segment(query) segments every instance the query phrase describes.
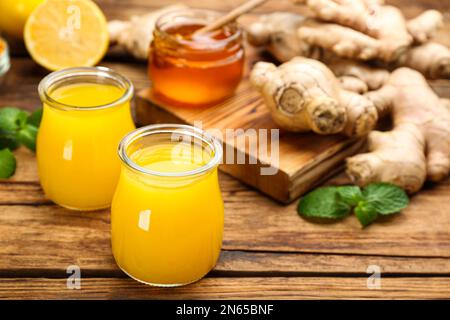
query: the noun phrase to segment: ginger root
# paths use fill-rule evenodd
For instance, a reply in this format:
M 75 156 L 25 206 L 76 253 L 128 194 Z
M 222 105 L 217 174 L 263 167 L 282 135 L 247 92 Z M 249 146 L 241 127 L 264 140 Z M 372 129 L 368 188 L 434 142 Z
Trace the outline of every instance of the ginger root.
M 330 134 L 341 133 L 351 136 L 363 136 L 373 129 L 378 119 L 376 109 L 370 100 L 356 93 L 342 89 L 338 80 L 331 71 L 322 63 L 316 60 L 301 57 L 297 57 L 277 67 L 273 63 L 259 62 L 255 65 L 251 73 L 250 79 L 255 88 L 261 92 L 275 122 L 285 129 L 298 132 L 313 131 L 319 134 Z
M 345 76 L 339 76 L 338 79 L 342 88 L 348 91 L 351 91 L 359 94 L 363 94 L 369 90 L 368 85 L 363 81 L 356 77 L 352 76 L 348 76 L 344 75 Z
M 420 72 L 427 77 L 431 79 L 446 78 L 450 78 L 450 49 L 441 44 L 433 42 L 427 42 L 427 43 L 414 47 L 403 54 L 394 65 L 412 68 Z
M 349 58 L 354 58 L 362 60 L 368 60 L 373 59 L 381 55 L 381 45 L 379 41 L 369 36 L 355 30 L 336 24 L 319 22 L 307 18 L 297 30 L 297 35 L 301 43 L 307 44 L 311 47 L 319 47 L 331 51 L 340 57 Z
M 416 43 L 421 44 L 426 42 L 432 39 L 438 29 L 439 30 L 443 25 L 443 15 L 439 11 L 435 10 L 427 10 L 415 18 L 407 21 L 407 27 L 408 31 L 412 36 Z
M 128 21 L 113 20 L 108 23 L 108 28 L 110 40 L 110 43 L 116 47 L 123 49 L 137 59 L 142 60 L 147 60 L 149 52 L 150 44 L 153 38 L 153 32 L 157 19 L 162 15 L 168 12 L 188 8 L 183 4 L 176 4 L 174 5 L 167 6 L 160 9 L 141 16 L 134 16 Z
M 322 50 L 326 49 L 340 56 L 352 58 L 355 57 L 365 60 L 374 58 L 378 55 L 379 49 L 379 44 L 377 40 L 356 31 L 334 24 L 319 22 L 313 19 L 307 19 L 300 15 L 294 13 L 284 12 L 277 12 L 260 16 L 258 20 L 249 26 L 246 30 L 249 43 L 257 47 L 263 47 L 275 57 L 278 61 L 285 62 L 297 56 L 319 59 L 323 59 L 323 54 Z
M 339 59 L 334 59 L 327 63 L 327 65 L 337 77 L 341 78 L 351 78 L 356 79 L 364 83 L 367 88 L 366 92 L 376 90 L 380 88 L 386 83 L 388 79 L 390 74 L 387 70 L 380 68 L 373 68 L 359 62 L 351 60 Z M 348 89 L 355 92 L 359 92 L 359 90 L 351 90 L 351 87 L 349 85 Z
M 387 132 L 372 131 L 368 137 L 368 143 L 369 153 L 361 154 L 347 159 L 347 174 L 357 184 L 362 186 L 374 182 L 386 182 L 395 184 L 412 193 L 419 191 L 426 179 L 436 182 L 441 181 L 449 175 L 450 165 L 450 111 L 445 102 L 434 93 L 420 73 L 408 68 L 399 68 L 391 74 L 386 84 L 378 90 L 367 93 L 366 97 L 374 103 L 380 116 L 384 114 L 392 114 L 394 130 Z
M 310 47 L 309 45 L 302 42 L 297 35 L 297 31 L 305 19 L 303 16 L 297 14 L 286 12 L 277 12 L 267 15 L 261 15 L 257 21 L 250 25 L 247 29 L 247 41 L 254 46 L 260 47 L 264 47 L 279 61 L 284 62 L 288 61 L 296 56 L 310 56 L 308 52 Z
M 410 46 L 413 40 L 407 29 L 405 18 L 399 9 L 395 7 L 383 4 L 383 1 L 367 0 L 307 0 L 304 1 L 307 6 L 313 13 L 315 18 L 324 21 L 345 27 L 349 35 L 341 37 L 343 42 L 346 37 L 349 42 L 353 42 L 358 39 L 352 31 L 357 31 L 361 36 L 366 35 L 377 41 L 378 47 L 377 57 L 384 61 L 393 61 Z M 367 57 L 355 55 L 356 56 L 345 56 L 350 58 L 373 59 L 372 55 Z M 330 35 L 324 34 L 321 41 L 326 42 Z M 348 46 L 361 46 L 361 43 L 349 43 Z M 314 45 L 320 45 L 320 41 L 315 41 Z M 301 32 L 300 37 L 306 34 L 306 32 Z M 304 38 L 306 42 L 309 39 Z M 334 52 L 339 55 L 338 51 Z
M 306 18 L 298 14 L 278 12 L 261 16 L 258 21 L 247 27 L 248 40 L 252 45 L 266 48 L 279 62 L 285 62 L 297 56 L 301 56 L 318 59 L 327 64 L 339 57 L 362 60 L 375 60 L 386 68 L 393 69 L 404 66 L 416 69 L 428 77 L 433 78 L 450 78 L 450 49 L 442 45 L 431 42 L 419 43 L 429 40 L 442 25 L 442 15 L 434 10 L 428 10 L 417 17 L 408 21 L 403 19 L 398 9 L 388 6 L 381 6 L 381 1 L 361 0 L 353 1 L 341 0 L 337 1 L 325 0 L 304 0 L 316 15 L 316 19 Z M 378 14 L 368 14 L 374 5 Z M 400 32 L 391 32 L 398 29 L 395 24 L 403 25 Z M 353 13 L 362 11 L 366 12 L 360 16 Z M 413 37 L 418 46 L 412 46 Z M 412 35 L 405 36 L 405 29 Z M 328 20 L 325 23 L 319 19 Z
M 396 129 L 390 132 L 384 132 L 374 131 L 369 134 L 368 147 L 371 153 L 361 154 L 347 159 L 347 173 L 352 180 L 360 186 L 364 186 L 370 183 L 379 181 L 392 183 L 398 185 L 408 192 L 412 193 L 419 191 L 424 182 L 426 177 L 426 169 L 424 152 L 425 148 L 425 144 L 423 136 L 416 125 L 405 123 L 397 126 Z

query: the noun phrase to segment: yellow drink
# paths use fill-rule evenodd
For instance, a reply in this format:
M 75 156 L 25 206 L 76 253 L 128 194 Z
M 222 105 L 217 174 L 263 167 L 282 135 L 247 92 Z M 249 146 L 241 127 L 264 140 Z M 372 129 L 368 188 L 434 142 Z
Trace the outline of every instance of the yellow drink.
M 124 135 L 135 128 L 131 115 L 129 101 L 132 94 L 132 86 L 127 80 L 108 69 L 100 68 L 77 68 L 54 73 L 44 79 L 40 86 L 40 92 L 44 105 L 44 111 L 37 141 L 37 155 L 40 180 L 47 197 L 59 205 L 73 209 L 84 210 L 94 210 L 110 206 L 120 171 L 120 162 L 116 155 L 119 142 Z
M 119 151 L 123 164 L 120 178 L 113 201 L 111 221 L 113 254 L 119 267 L 132 277 L 144 283 L 161 286 L 174 286 L 188 284 L 201 278 L 213 268 L 218 258 L 222 242 L 223 224 L 223 203 L 218 183 L 217 167 L 222 155 L 221 145 L 214 140 L 198 143 L 171 141 L 172 128 L 181 128 L 186 136 L 196 132 L 193 127 L 182 126 L 156 125 L 139 129 L 124 138 Z

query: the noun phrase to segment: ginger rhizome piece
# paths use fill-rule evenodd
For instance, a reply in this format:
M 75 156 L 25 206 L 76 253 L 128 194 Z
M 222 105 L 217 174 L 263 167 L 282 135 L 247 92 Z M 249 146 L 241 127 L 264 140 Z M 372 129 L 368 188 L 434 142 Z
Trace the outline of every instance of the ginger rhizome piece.
M 441 44 L 433 42 L 427 42 L 421 45 L 413 47 L 401 56 L 396 63 L 397 66 L 402 66 L 412 68 L 420 72 L 427 77 L 431 79 L 446 78 L 450 78 L 450 49 Z
M 345 88 L 351 91 L 362 93 L 379 89 L 387 82 L 390 74 L 386 69 L 370 67 L 362 63 L 353 60 L 341 59 L 334 59 L 326 64 L 339 79 L 345 79 L 340 82 L 353 81 L 354 86 L 353 88 L 351 83 L 343 84 Z M 365 90 L 360 90 L 364 85 L 367 89 Z M 356 84 L 358 80 L 360 83 Z M 351 77 L 354 80 L 350 80 Z
M 260 16 L 258 20 L 252 24 L 247 29 L 247 38 L 251 45 L 266 48 L 278 61 L 285 62 L 296 56 L 301 56 L 318 59 L 322 59 L 322 54 L 319 49 L 325 49 L 336 54 L 338 56 L 366 60 L 374 58 L 379 54 L 379 43 L 376 39 L 357 31 L 336 24 L 320 22 L 314 19 L 304 17 L 295 13 L 283 12 L 277 12 Z
M 175 4 L 173 5 L 167 6 L 160 9 L 141 16 L 132 16 L 129 21 L 113 20 L 108 22 L 108 28 L 110 39 L 110 43 L 114 46 L 122 49 L 137 59 L 142 60 L 147 60 L 149 52 L 150 44 L 153 38 L 153 32 L 157 19 L 162 15 L 168 12 L 188 8 L 183 4 Z
M 426 42 L 432 39 L 432 38 L 439 29 L 443 27 L 443 15 L 439 11 L 435 10 L 427 10 L 415 18 L 412 19 L 407 22 L 407 29 L 413 38 L 415 42 L 421 44 Z
M 302 44 L 308 44 L 310 53 L 312 48 L 320 48 L 328 50 L 340 57 L 349 58 L 354 58 L 362 60 L 369 60 L 381 56 L 381 46 L 379 41 L 367 35 L 352 29 L 337 24 L 320 22 L 308 18 L 297 30 L 297 36 Z
M 343 89 L 331 70 L 322 63 L 316 60 L 301 57 L 297 57 L 277 67 L 273 63 L 259 62 L 253 68 L 250 78 L 254 87 L 260 91 L 268 107 L 275 122 L 283 128 L 292 131 L 302 132 L 313 131 L 319 134 L 330 134 L 341 133 L 351 136 L 363 136 L 373 129 L 378 119 L 376 109 L 370 100 L 354 92 Z
M 250 25 L 247 29 L 247 39 L 251 45 L 265 48 L 278 60 L 282 62 L 288 61 L 296 56 L 300 56 L 311 57 L 309 53 L 310 45 L 301 42 L 297 34 L 297 30 L 301 26 L 305 19 L 305 18 L 297 14 L 286 12 L 277 12 L 267 15 L 261 15 L 258 20 Z
M 336 24 L 347 28 L 348 34 L 347 36 L 341 32 L 342 36 L 340 42 L 345 42 L 346 37 L 349 45 L 358 39 L 351 30 L 358 31 L 361 36 L 366 35 L 376 40 L 378 47 L 377 57 L 381 60 L 386 61 L 393 61 L 410 46 L 413 40 L 407 29 L 405 18 L 399 9 L 395 7 L 383 4 L 383 1 L 365 0 L 309 0 L 303 1 L 313 13 L 315 18 L 324 21 Z M 325 33 L 321 41 L 325 41 L 329 38 Z M 320 45 L 320 40 L 310 44 Z M 362 45 L 359 43 L 354 43 L 353 46 L 357 46 Z M 300 37 L 305 34 L 307 32 L 301 32 Z M 365 59 L 372 59 L 370 56 Z M 364 59 L 364 55 L 360 58 Z M 359 57 L 355 55 L 354 58 Z
M 369 89 L 366 83 L 358 78 L 353 76 L 349 76 L 343 75 L 345 76 L 339 76 L 338 79 L 340 83 L 340 85 L 343 89 L 354 92 L 360 94 L 362 94 L 368 91 Z
M 408 21 L 404 20 L 399 10 L 393 7 L 381 5 L 381 1 L 358 0 L 352 1 L 341 0 L 337 1 L 324 0 L 310 1 L 300 1 L 306 3 L 315 14 L 315 18 L 306 18 L 295 13 L 277 12 L 262 16 L 247 28 L 248 40 L 252 45 L 265 48 L 280 62 L 286 62 L 296 56 L 301 56 L 318 59 L 328 64 L 337 57 L 361 60 L 376 60 L 381 67 L 392 69 L 405 66 L 418 70 L 429 78 L 450 78 L 450 49 L 440 44 L 429 42 L 439 28 L 443 25 L 442 14 L 434 10 L 428 10 L 417 17 Z M 361 11 L 366 13 L 361 15 L 354 14 Z
M 393 122 L 393 130 L 387 132 L 373 131 L 368 136 L 368 142 L 369 153 L 360 154 L 347 159 L 347 173 L 355 183 L 362 186 L 374 182 L 386 182 L 395 184 L 412 193 L 420 190 L 425 180 L 438 182 L 448 177 L 450 168 L 450 111 L 445 100 L 440 99 L 429 86 L 424 77 L 417 71 L 407 68 L 399 68 L 391 74 L 386 84 L 378 90 L 367 93 L 366 97 L 374 103 L 380 116 L 384 114 L 391 114 Z

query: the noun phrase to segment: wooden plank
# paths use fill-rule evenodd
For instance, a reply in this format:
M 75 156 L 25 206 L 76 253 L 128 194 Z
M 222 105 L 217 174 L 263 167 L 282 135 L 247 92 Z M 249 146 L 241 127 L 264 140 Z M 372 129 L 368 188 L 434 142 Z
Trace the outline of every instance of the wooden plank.
M 378 221 L 366 229 L 361 229 L 357 219 L 352 216 L 339 222 L 327 224 L 312 223 L 297 216 L 295 204 L 289 206 L 281 207 L 270 201 L 249 193 L 247 199 L 228 199 L 227 204 L 225 231 L 226 229 L 225 246 L 242 250 L 255 250 L 342 253 L 392 255 L 409 256 L 443 256 L 448 257 L 450 253 L 450 203 L 444 200 L 450 196 L 450 179 L 446 183 L 423 190 L 412 199 L 410 206 L 401 213 Z
M 92 227 L 81 227 L 79 221 L 66 221 L 75 227 L 67 227 L 64 234 L 61 229 L 64 222 L 60 218 L 57 226 L 53 225 L 39 228 L 32 226 L 27 228 L 17 227 L 17 235 L 0 241 L 1 248 L 0 277 L 14 277 L 39 276 L 64 277 L 67 267 L 71 265 L 78 265 L 84 274 L 91 277 L 96 276 L 127 277 L 119 269 L 114 261 L 109 243 L 110 239 L 108 230 L 98 226 L 104 224 L 104 220 L 99 218 L 94 220 L 89 217 L 84 224 Z M 316 275 L 356 275 L 363 276 L 370 265 L 376 265 L 380 267 L 383 275 L 418 275 L 426 276 L 435 275 L 450 276 L 450 258 L 436 258 L 396 257 L 322 254 L 307 254 L 233 251 L 223 250 L 219 260 L 211 276 L 288 276 L 311 274 Z M 86 242 L 93 243 L 89 247 L 85 246 Z M 97 231 L 96 239 L 91 237 Z M 67 220 L 73 218 L 68 215 Z M 29 224 L 36 225 L 36 221 Z
M 39 185 L 38 184 L 16 183 L 0 183 L 0 203 L 4 205 L 15 205 L 19 204 L 24 205 L 30 205 L 51 204 L 51 202 L 45 198 Z
M 257 275 L 276 276 L 280 276 L 323 275 L 321 276 L 339 275 L 354 276 L 358 275 L 364 277 L 369 266 L 375 265 L 380 267 L 382 275 L 413 275 L 420 276 L 441 275 L 450 276 L 450 258 L 434 258 L 396 257 L 370 256 L 348 255 L 320 254 L 265 253 L 236 251 L 228 251 L 224 250 L 221 254 L 220 260 L 212 273 L 214 275 L 231 274 L 241 276 Z
M 412 199 L 410 206 L 400 214 L 384 219 L 365 229 L 361 229 L 355 217 L 350 217 L 340 222 L 329 224 L 319 224 L 310 222 L 299 217 L 296 212 L 296 204 L 284 206 L 264 197 L 235 180 L 223 174 L 219 176 L 225 203 L 225 226 L 224 249 L 236 250 L 360 254 L 369 255 L 418 256 L 429 257 L 450 257 L 450 203 L 442 199 L 450 198 L 450 178 L 445 183 L 435 186 L 429 185 Z M 0 188 L 0 233 L 0 253 L 8 248 L 10 254 L 15 254 L 24 249 L 33 251 L 34 247 L 26 247 L 35 241 L 43 245 L 49 242 L 49 235 L 53 241 L 57 241 L 55 248 L 65 247 L 65 240 L 92 248 L 94 255 L 100 254 L 92 241 L 100 241 L 99 246 L 109 247 L 109 215 L 107 211 L 77 214 L 56 206 L 41 206 L 35 207 L 23 206 L 18 204 L 44 204 L 48 202 L 37 188 L 37 177 L 35 160 L 31 153 L 23 148 L 16 152 L 19 166 L 16 176 Z M 42 253 L 52 252 L 44 245 Z M 30 235 L 41 235 L 33 239 Z M 9 245 L 17 241 L 17 246 Z M 88 241 L 90 235 L 95 237 Z M 103 257 L 110 254 L 104 252 Z M 53 230 L 50 235 L 47 230 Z
M 67 279 L 20 278 L 0 279 L 0 299 L 218 299 L 222 300 L 231 299 L 446 299 L 450 298 L 450 278 L 381 278 L 381 289 L 367 289 L 367 277 L 359 278 L 351 278 L 281 277 L 267 278 L 257 277 L 247 278 L 206 278 L 189 286 L 174 288 L 158 288 L 147 286 L 130 279 L 96 278 L 81 278 L 81 290 L 73 290 L 67 289 Z
M 433 197 L 425 192 L 421 195 L 423 207 L 427 208 L 436 207 L 434 214 L 429 214 L 429 209 L 418 208 L 413 201 L 411 208 L 393 218 L 379 222 L 362 231 L 354 216 L 336 224 L 313 224 L 297 216 L 293 207 L 288 210 L 275 204 L 261 207 L 265 214 L 258 214 L 253 207 L 266 200 L 252 192 L 242 192 L 240 197 L 225 198 L 225 224 L 224 249 L 237 250 L 361 254 L 370 255 L 418 256 L 423 257 L 450 257 L 450 240 L 448 232 L 448 209 L 440 210 L 438 206 L 442 203 L 441 197 Z M 0 253 L 12 255 L 20 253 L 24 255 L 49 254 L 76 247 L 79 254 L 83 250 L 92 250 L 93 255 L 111 255 L 103 250 L 109 247 L 109 213 L 105 211 L 86 213 L 72 212 L 56 206 L 14 206 L 0 206 Z M 251 204 L 243 207 L 244 201 Z M 450 189 L 447 183 L 444 187 Z
M 442 202 L 442 194 L 450 191 L 450 183 L 446 183 L 433 190 L 424 191 L 416 197 L 408 209 L 392 218 L 382 220 L 362 231 L 355 217 L 349 217 L 343 221 L 331 224 L 318 224 L 309 222 L 301 218 L 296 214 L 294 205 L 283 207 L 261 197 L 257 193 L 243 189 L 233 190 L 233 184 L 225 195 L 225 225 L 224 248 L 230 250 L 243 250 L 295 252 L 335 253 L 374 255 L 385 255 L 421 257 L 450 257 L 450 244 L 448 206 Z M 71 212 L 56 206 L 29 206 L 14 205 L 0 207 L 0 253 L 7 254 L 28 253 L 33 254 L 38 252 L 34 245 L 42 246 L 44 252 L 53 252 L 69 248 L 77 242 L 81 252 L 84 245 L 95 254 L 101 247 L 109 247 L 109 215 L 107 211 L 88 213 Z M 432 215 L 429 208 L 434 208 Z
M 412 204 L 408 210 L 391 218 L 382 220 L 362 231 L 355 217 L 351 217 L 341 222 L 330 224 L 319 224 L 309 222 L 297 216 L 294 206 L 282 207 L 261 197 L 254 192 L 243 191 L 240 195 L 229 198 L 225 194 L 225 220 L 224 249 L 239 250 L 294 252 L 334 253 L 395 256 L 430 257 L 450 257 L 450 244 L 448 208 L 442 205 L 442 194 L 450 192 L 450 182 L 434 190 L 422 192 Z M 0 253 L 15 254 L 29 252 L 35 253 L 39 252 L 51 254 L 74 247 L 84 250 L 92 250 L 93 254 L 100 255 L 101 248 L 109 247 L 109 212 L 103 211 L 88 213 L 75 213 L 56 206 L 36 206 L 6 205 L 0 207 Z M 103 257 L 111 253 L 103 251 Z M 430 214 L 431 208 L 435 208 L 432 214 Z

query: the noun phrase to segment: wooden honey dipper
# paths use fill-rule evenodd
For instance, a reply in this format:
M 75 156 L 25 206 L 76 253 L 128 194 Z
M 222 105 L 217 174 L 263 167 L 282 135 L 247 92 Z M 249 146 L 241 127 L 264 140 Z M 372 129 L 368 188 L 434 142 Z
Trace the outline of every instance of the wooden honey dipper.
M 192 35 L 192 37 L 199 36 L 219 28 L 223 26 L 232 21 L 236 20 L 241 15 L 246 13 L 268 1 L 269 0 L 249 0 L 215 21 L 210 24 L 203 27 L 195 31 Z

